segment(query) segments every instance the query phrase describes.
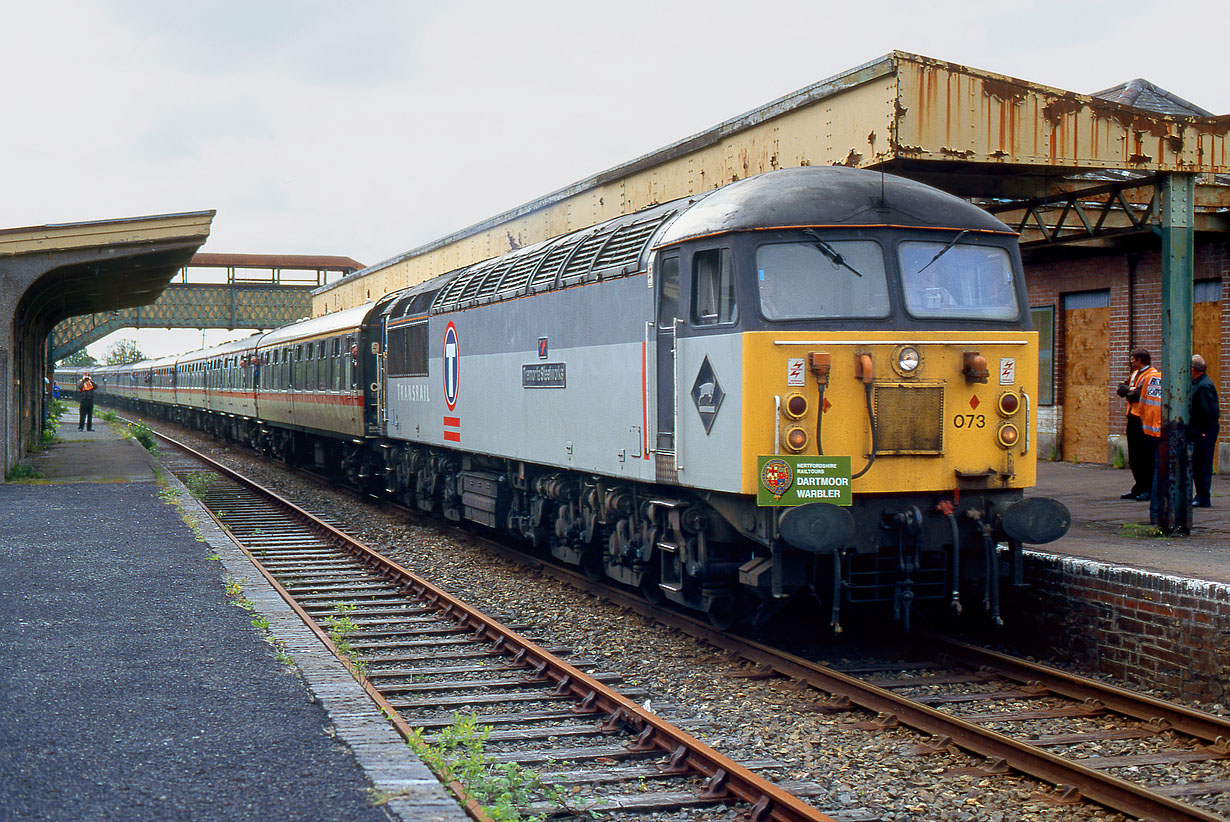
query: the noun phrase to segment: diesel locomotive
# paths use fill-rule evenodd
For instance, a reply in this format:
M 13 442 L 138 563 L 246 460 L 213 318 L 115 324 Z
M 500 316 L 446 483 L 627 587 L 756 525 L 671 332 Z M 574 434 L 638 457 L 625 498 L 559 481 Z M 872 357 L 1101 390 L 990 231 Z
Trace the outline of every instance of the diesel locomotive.
M 794 597 L 815 597 L 835 630 L 851 605 L 889 610 L 907 625 L 920 608 L 971 609 L 998 623 L 1001 586 L 1022 581 L 1022 545 L 1050 542 L 1066 533 L 1070 516 L 1058 501 L 1023 494 L 1036 479 L 1035 410 L 1038 359 L 1015 232 L 979 208 L 925 185 L 891 175 L 842 167 L 805 167 L 762 174 L 518 249 L 385 296 L 378 301 L 180 357 L 94 370 L 101 396 L 241 442 L 286 461 L 333 469 L 360 485 L 426 511 L 508 532 L 599 578 L 605 577 L 705 614 L 718 626 L 764 617 Z

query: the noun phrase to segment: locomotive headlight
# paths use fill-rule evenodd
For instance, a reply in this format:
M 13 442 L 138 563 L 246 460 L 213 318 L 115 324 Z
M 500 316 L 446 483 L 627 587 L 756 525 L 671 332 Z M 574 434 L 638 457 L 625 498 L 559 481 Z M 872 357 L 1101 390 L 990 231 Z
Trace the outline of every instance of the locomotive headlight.
M 1020 435 L 1019 430 L 1015 424 L 1008 422 L 1004 422 L 999 428 L 997 432 L 997 439 L 1000 445 L 1005 448 L 1012 448 L 1018 443 Z
M 808 408 L 808 403 L 805 397 L 800 394 L 790 394 L 783 405 L 783 410 L 786 415 L 792 419 L 799 419 L 806 415 Z
M 1011 416 L 1019 410 L 1020 404 L 1020 396 L 1015 392 L 1009 391 L 1000 395 L 997 403 L 1000 414 L 1004 416 Z
M 801 452 L 807 447 L 809 440 L 809 434 L 802 428 L 797 426 L 788 429 L 783 436 L 783 445 L 788 449 L 794 452 Z
M 899 347 L 896 351 L 893 363 L 896 371 L 903 376 L 911 376 L 917 371 L 921 364 L 921 355 L 917 348 L 907 345 Z

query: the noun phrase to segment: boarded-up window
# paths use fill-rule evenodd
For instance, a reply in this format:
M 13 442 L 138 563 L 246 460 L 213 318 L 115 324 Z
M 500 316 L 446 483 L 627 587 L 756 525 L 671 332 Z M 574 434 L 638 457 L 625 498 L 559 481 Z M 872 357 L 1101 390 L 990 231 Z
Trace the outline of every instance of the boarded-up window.
M 1062 454 L 1065 459 L 1082 462 L 1106 462 L 1108 454 L 1110 375 L 1109 353 L 1110 343 L 1110 295 L 1108 290 L 1069 294 L 1064 296 L 1064 325 L 1065 347 L 1062 436 Z

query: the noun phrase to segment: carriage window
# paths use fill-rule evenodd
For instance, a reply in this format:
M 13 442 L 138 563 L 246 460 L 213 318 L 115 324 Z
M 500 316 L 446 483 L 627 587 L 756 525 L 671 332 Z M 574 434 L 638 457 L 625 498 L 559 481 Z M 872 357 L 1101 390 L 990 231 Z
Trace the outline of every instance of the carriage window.
M 818 234 L 815 239 L 802 242 L 764 244 L 757 249 L 756 260 L 761 314 L 768 320 L 788 320 L 818 318 L 880 318 L 889 315 L 890 305 L 883 253 L 880 245 L 875 241 L 821 238 Z
M 1014 320 L 1019 314 L 1013 267 L 1007 250 L 998 246 L 912 241 L 900 243 L 899 253 L 906 308 L 912 316 L 999 320 Z
M 346 352 L 345 354 L 349 388 L 353 390 L 358 387 L 358 353 L 354 336 L 348 336 L 346 339 Z
M 693 268 L 691 318 L 692 324 L 702 326 L 728 324 L 737 320 L 737 305 L 731 261 L 731 252 L 727 249 L 714 249 L 696 253 L 693 258 Z

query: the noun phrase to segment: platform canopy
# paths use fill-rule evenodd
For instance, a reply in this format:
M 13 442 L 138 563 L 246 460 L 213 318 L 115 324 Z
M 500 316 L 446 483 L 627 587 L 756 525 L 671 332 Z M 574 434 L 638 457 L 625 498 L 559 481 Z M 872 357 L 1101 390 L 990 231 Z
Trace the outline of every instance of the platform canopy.
M 1196 175 L 1196 228 L 1225 232 L 1230 189 L 1214 176 L 1230 174 L 1230 115 L 1215 117 L 1139 80 L 1100 96 L 1064 90 L 923 56 L 897 51 L 794 92 L 722 123 L 318 289 L 313 296 L 313 315 L 346 308 L 460 267 L 658 203 L 698 193 L 774 169 L 813 165 L 843 165 L 882 170 L 925 182 L 993 209 L 1002 219 L 1021 230 L 1023 244 L 1073 234 L 1066 226 L 1082 226 L 1072 195 L 1093 190 L 1087 202 L 1114 202 L 1114 213 L 1090 218 L 1099 230 L 1074 239 L 1087 243 L 1106 242 L 1107 229 L 1149 234 L 1158 221 L 1139 219 L 1141 211 L 1156 211 L 1154 185 L 1161 175 Z
M 0 230 L 0 306 L 8 320 L 0 325 L 0 416 L 4 438 L 0 467 L 5 473 L 37 438 L 41 427 L 48 334 L 58 322 L 75 315 L 119 310 L 152 303 L 207 239 L 215 211 L 196 212 Z

